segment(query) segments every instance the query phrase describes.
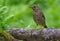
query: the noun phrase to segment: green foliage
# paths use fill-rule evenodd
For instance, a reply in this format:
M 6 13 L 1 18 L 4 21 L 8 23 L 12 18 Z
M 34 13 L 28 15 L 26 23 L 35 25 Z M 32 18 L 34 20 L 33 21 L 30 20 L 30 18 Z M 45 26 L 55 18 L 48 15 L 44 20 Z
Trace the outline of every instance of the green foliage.
M 25 28 L 32 28 L 37 26 L 36 25 L 34 21 L 33 22 L 32 13 L 32 9 L 30 8 L 29 7 L 34 4 L 39 5 L 42 10 L 43 11 L 46 18 L 46 23 L 48 26 L 49 27 L 54 27 L 59 28 L 60 26 L 60 13 L 59 15 L 60 11 L 59 12 L 60 8 L 60 4 L 59 6 L 60 2 L 59 0 L 0 0 L 0 28 L 4 29 L 8 29 L 12 27 L 16 27 Z M 39 28 L 41 27 L 36 27 L 38 28 Z

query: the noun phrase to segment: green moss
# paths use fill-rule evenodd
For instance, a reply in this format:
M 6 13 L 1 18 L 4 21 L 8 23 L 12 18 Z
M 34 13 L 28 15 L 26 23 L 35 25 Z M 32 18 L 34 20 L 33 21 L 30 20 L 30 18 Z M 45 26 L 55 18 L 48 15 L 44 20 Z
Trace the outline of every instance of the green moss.
M 13 37 L 8 33 L 4 31 L 0 30 L 0 41 L 12 41 Z

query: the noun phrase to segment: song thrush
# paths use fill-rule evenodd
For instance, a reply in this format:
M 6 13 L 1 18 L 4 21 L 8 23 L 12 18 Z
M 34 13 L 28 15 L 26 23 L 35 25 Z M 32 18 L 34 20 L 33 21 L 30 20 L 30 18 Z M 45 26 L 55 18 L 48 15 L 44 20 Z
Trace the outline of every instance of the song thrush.
M 47 25 L 45 23 L 45 17 L 43 13 L 39 7 L 40 6 L 34 5 L 30 7 L 33 9 L 33 19 L 37 25 L 41 25 L 45 27 L 43 28 L 47 28 Z

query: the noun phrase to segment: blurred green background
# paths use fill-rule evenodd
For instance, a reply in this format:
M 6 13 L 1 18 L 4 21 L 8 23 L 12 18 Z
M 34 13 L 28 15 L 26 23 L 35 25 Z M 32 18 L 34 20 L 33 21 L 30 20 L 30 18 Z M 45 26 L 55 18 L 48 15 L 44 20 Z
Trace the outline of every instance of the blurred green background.
M 31 8 L 28 7 L 34 4 L 39 5 L 43 12 L 46 18 L 46 22 L 47 26 L 51 28 L 51 27 L 54 28 L 59 28 L 60 26 L 60 0 L 0 0 L 0 29 L 7 30 L 5 29 L 14 28 L 26 28 L 31 29 L 36 27 L 37 28 L 42 28 L 39 26 L 37 26 L 32 17 L 32 12 L 33 12 Z

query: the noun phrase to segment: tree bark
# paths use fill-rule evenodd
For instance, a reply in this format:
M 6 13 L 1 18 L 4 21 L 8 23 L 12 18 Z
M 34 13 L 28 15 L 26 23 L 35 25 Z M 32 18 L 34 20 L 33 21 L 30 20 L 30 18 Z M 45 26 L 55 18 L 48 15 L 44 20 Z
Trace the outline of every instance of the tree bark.
M 24 29 L 12 28 L 14 29 L 10 29 L 8 32 L 15 38 L 20 40 L 29 41 L 60 41 L 60 29 L 49 28 L 37 29 L 31 29 L 33 30 L 29 29 Z
M 0 41 L 18 41 L 20 40 L 16 39 L 13 37 L 8 33 L 6 31 L 0 30 Z

